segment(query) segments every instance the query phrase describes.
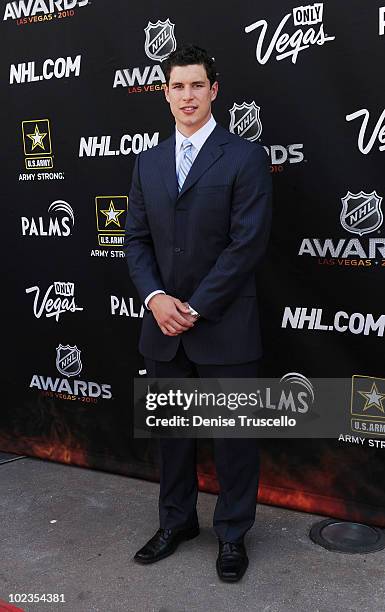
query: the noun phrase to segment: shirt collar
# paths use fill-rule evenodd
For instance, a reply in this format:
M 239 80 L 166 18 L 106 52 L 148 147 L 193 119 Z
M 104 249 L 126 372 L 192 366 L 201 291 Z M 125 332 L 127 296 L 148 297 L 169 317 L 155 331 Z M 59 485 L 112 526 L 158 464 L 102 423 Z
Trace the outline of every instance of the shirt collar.
M 184 136 L 175 126 L 176 140 L 176 151 L 177 155 L 180 150 L 183 141 L 187 138 L 198 152 L 202 146 L 216 126 L 216 122 L 213 116 L 211 115 L 209 120 L 198 130 L 194 134 L 189 137 Z

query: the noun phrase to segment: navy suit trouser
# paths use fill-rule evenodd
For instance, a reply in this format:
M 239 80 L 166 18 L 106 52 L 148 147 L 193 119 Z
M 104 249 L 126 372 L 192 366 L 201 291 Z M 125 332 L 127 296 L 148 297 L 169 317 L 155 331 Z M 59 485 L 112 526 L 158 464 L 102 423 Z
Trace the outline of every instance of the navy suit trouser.
M 219 484 L 219 492 L 213 518 L 213 526 L 217 536 L 221 541 L 239 542 L 253 525 L 255 518 L 259 477 L 259 455 L 257 438 L 214 438 L 215 465 Z M 178 528 L 198 524 L 196 508 L 198 492 L 197 465 L 197 439 L 160 438 L 160 481 L 159 510 L 160 528 Z M 257 361 L 240 364 L 229 365 L 195 364 L 187 357 L 181 341 L 176 355 L 171 361 L 163 362 L 145 359 L 148 376 L 154 378 L 255 378 L 257 374 Z

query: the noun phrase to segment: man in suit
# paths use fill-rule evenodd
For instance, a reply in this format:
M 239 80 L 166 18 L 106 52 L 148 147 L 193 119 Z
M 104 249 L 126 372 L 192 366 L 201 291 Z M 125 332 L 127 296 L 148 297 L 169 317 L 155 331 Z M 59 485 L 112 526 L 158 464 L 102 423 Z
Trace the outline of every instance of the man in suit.
M 190 377 L 241 378 L 257 376 L 257 359 L 262 356 L 256 295 L 255 270 L 266 249 L 271 217 L 271 183 L 266 152 L 262 147 L 232 134 L 217 124 L 211 113 L 211 105 L 217 96 L 218 84 L 214 60 L 202 49 L 191 44 L 174 50 L 165 63 L 165 96 L 175 120 L 175 133 L 157 146 L 142 153 L 137 157 L 132 180 L 126 228 L 125 249 L 130 275 L 146 308 L 143 320 L 139 348 L 145 359 L 148 376 L 153 377 L 185 378 Z M 254 525 L 259 473 L 258 447 L 255 439 L 220 439 L 214 438 L 215 461 L 220 490 L 212 522 L 220 545 L 216 566 L 219 577 L 225 581 L 237 582 L 247 569 L 248 561 L 243 535 Z M 196 468 L 196 439 L 160 438 L 160 484 L 159 507 L 160 528 L 134 558 L 139 563 L 153 563 L 173 553 L 181 541 L 193 538 L 200 534 L 196 506 L 198 491 Z

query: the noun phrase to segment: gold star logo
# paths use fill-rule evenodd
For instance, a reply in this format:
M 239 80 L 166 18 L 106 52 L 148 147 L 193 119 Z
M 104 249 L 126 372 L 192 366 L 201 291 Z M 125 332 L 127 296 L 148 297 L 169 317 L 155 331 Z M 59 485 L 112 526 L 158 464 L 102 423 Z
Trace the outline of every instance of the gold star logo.
M 100 212 L 105 215 L 107 220 L 106 221 L 105 226 L 106 228 L 109 224 L 113 223 L 119 227 L 121 227 L 119 219 L 119 216 L 126 210 L 122 209 L 115 209 L 113 201 L 111 199 L 110 204 L 108 209 L 101 209 Z
M 375 382 L 374 381 L 370 392 L 358 391 L 358 393 L 364 397 L 366 401 L 363 409 L 364 411 L 368 410 L 372 406 L 377 407 L 381 412 L 385 413 L 385 410 L 382 402 L 385 397 L 385 394 L 379 393 Z
M 32 152 L 38 145 L 41 149 L 45 149 L 43 142 L 43 140 L 47 134 L 48 133 L 40 132 L 37 124 L 35 124 L 35 129 L 34 133 L 30 134 L 27 134 L 27 137 L 31 139 L 33 144 L 32 145 Z

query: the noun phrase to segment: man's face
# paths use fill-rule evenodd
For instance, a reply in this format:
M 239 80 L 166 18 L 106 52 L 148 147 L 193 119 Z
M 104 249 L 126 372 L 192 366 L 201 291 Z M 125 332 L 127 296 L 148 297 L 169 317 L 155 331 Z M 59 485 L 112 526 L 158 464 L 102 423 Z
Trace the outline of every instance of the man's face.
M 178 130 L 185 136 L 190 136 L 204 125 L 210 117 L 211 113 L 211 103 L 217 97 L 218 85 L 216 81 L 211 87 L 204 65 L 193 65 L 183 66 L 174 66 L 171 70 L 169 83 L 165 90 L 165 96 L 170 105 L 171 112 L 174 116 Z

